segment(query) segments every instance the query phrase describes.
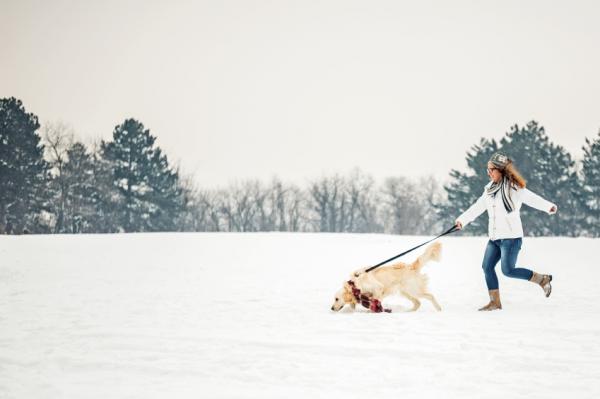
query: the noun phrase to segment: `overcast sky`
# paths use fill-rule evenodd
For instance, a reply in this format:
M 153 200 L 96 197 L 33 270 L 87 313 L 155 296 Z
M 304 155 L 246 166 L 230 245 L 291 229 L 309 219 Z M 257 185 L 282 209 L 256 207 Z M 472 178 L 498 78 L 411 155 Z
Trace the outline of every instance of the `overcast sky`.
M 72 1 L 0 1 L 0 97 L 16 96 L 43 122 L 63 121 L 74 127 L 77 137 L 88 143 L 98 138 L 109 139 L 115 126 L 130 116 L 140 120 L 157 138 L 157 144 L 202 186 L 216 186 L 251 177 L 266 180 L 273 176 L 300 183 L 333 172 L 347 173 L 356 166 L 378 178 L 400 175 L 415 177 L 429 174 L 445 180 L 451 168 L 465 169 L 465 152 L 482 137 L 500 139 L 515 122 L 522 126 L 534 118 L 544 126 L 551 140 L 580 158 L 585 137 L 595 137 L 600 127 L 600 1 L 308 1 Z

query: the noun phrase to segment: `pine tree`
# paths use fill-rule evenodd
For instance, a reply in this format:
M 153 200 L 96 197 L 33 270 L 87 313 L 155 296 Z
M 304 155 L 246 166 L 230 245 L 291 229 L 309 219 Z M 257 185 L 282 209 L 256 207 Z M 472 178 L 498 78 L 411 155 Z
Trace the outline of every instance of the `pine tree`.
M 99 148 L 95 148 L 92 153 L 93 179 L 95 190 L 94 194 L 92 198 L 96 212 L 96 217 L 92 218 L 92 228 L 94 232 L 109 233 L 113 233 L 122 231 L 121 215 L 120 208 L 122 205 L 122 199 L 118 189 L 114 182 L 114 172 L 116 163 L 109 160 L 104 157 L 102 151 L 101 142 Z
M 47 165 L 43 158 L 43 147 L 40 143 L 40 138 L 36 131 L 40 128 L 37 116 L 31 113 L 27 113 L 21 101 L 15 97 L 0 99 L 0 226 L 6 223 L 13 226 L 15 232 L 20 233 L 26 228 L 32 232 L 43 231 L 39 221 L 40 212 L 47 208 L 44 189 L 47 176 Z
M 117 188 L 119 195 L 117 206 L 120 214 L 120 226 L 125 232 L 142 231 L 168 231 L 177 229 L 176 223 L 178 214 L 181 210 L 182 202 L 178 173 L 170 168 L 166 157 L 159 148 L 154 145 L 156 138 L 151 135 L 149 130 L 144 129 L 144 125 L 133 119 L 127 119 L 122 124 L 115 127 L 112 142 L 102 142 L 101 147 L 103 158 L 110 162 L 113 173 L 113 185 Z
M 482 194 L 485 186 L 489 181 L 487 174 L 487 163 L 493 153 L 498 151 L 498 144 L 494 139 L 490 140 L 482 138 L 478 144 L 473 146 L 467 154 L 466 159 L 468 168 L 468 172 L 465 173 L 455 169 L 450 172 L 453 181 L 443 187 L 447 194 L 447 200 L 441 203 L 434 204 L 439 218 L 444 226 L 453 224 L 456 218 L 473 204 Z M 474 235 L 486 235 L 488 222 L 487 214 L 484 214 L 471 223 L 462 233 Z
M 96 184 L 94 173 L 95 169 L 94 160 L 92 156 L 82 143 L 76 142 L 67 151 L 67 160 L 62 169 L 62 178 L 66 193 L 64 219 L 64 231 L 71 233 L 84 233 L 101 232 L 94 230 L 98 223 L 99 213 L 97 208 L 99 192 L 97 191 L 102 188 Z
M 445 187 L 448 197 L 447 201 L 436 206 L 441 220 L 452 220 L 469 207 L 483 192 L 484 187 L 489 181 L 486 169 L 487 162 L 494 152 L 499 151 L 508 155 L 513 161 L 515 166 L 527 181 L 527 187 L 539 195 L 558 205 L 560 211 L 551 218 L 525 205 L 520 209 L 525 234 L 537 236 L 544 235 L 566 235 L 573 236 L 579 234 L 581 207 L 578 194 L 581 189 L 578 180 L 573 159 L 563 147 L 551 143 L 544 130 L 537 122 L 531 121 L 524 128 L 514 125 L 498 144 L 495 140 L 482 139 L 479 145 L 474 146 L 467 155 L 468 173 L 452 170 L 451 175 L 453 181 Z M 487 215 L 482 215 L 471 224 L 465 233 L 483 235 L 487 233 Z
M 527 181 L 527 188 L 548 200 L 557 204 L 559 211 L 555 216 L 549 217 L 525 205 L 520 209 L 525 235 L 542 236 L 554 235 L 569 236 L 574 236 L 580 233 L 578 229 L 581 214 L 579 196 L 580 189 L 574 161 L 569 153 L 561 146 L 553 144 L 545 133 L 545 129 L 536 122 L 531 120 L 523 129 L 516 125 L 512 127 L 510 132 L 500 141 L 501 151 L 509 155 L 517 168 Z
M 584 157 L 582 163 L 582 204 L 584 217 L 584 221 L 583 225 L 588 235 L 595 237 L 600 236 L 600 130 L 597 137 L 593 142 L 586 138 L 586 144 L 583 148 L 584 152 Z

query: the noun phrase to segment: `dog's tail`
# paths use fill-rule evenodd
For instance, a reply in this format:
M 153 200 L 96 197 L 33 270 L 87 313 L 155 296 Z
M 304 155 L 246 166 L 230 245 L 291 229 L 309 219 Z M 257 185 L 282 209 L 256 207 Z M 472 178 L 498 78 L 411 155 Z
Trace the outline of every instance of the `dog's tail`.
M 420 270 L 424 265 L 430 261 L 439 261 L 441 257 L 442 244 L 438 242 L 432 244 L 427 247 L 424 253 L 420 256 L 412 263 L 411 268 L 416 270 Z

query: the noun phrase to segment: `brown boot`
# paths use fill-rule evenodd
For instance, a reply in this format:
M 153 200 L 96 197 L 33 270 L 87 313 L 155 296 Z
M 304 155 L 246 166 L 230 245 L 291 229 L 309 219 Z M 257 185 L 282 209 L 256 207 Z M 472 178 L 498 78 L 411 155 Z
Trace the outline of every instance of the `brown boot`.
M 549 297 L 551 293 L 552 289 L 551 283 L 552 279 L 552 275 L 544 275 L 533 272 L 533 274 L 530 280 L 532 282 L 537 284 L 541 286 L 544 291 L 546 297 Z
M 500 300 L 499 290 L 497 289 L 495 290 L 491 290 L 489 291 L 490 301 L 487 305 L 479 309 L 479 311 L 487 311 L 498 310 L 502 309 L 502 306 Z

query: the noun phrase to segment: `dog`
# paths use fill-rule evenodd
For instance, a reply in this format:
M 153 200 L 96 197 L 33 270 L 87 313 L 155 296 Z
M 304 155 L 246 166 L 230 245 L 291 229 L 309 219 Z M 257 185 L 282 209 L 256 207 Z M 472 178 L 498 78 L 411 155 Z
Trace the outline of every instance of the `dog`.
M 381 302 L 386 297 L 393 294 L 399 294 L 410 300 L 414 306 L 409 311 L 416 311 L 421 305 L 420 298 L 429 299 L 437 311 L 441 311 L 441 307 L 433 295 L 429 293 L 427 287 L 428 277 L 421 273 L 421 268 L 430 261 L 439 261 L 441 254 L 441 243 L 434 243 L 427 247 L 424 253 L 415 260 L 412 264 L 398 263 L 388 266 L 383 266 L 366 273 L 366 267 L 353 272 L 350 279 L 361 292 Z M 345 305 L 349 305 L 353 310 L 358 302 L 353 293 L 350 282 L 345 282 L 343 287 L 336 293 L 334 302 L 331 308 L 332 311 L 340 311 Z

